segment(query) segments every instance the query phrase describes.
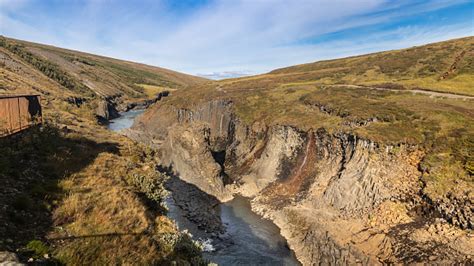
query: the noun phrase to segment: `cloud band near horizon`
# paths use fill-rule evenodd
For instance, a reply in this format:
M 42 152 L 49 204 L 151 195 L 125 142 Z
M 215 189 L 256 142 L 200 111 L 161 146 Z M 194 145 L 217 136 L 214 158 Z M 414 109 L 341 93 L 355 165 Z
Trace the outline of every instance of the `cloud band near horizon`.
M 406 0 L 307 0 L 287 1 L 279 0 L 165 1 L 118 1 L 104 0 L 76 1 L 0 0 L 0 34 L 10 37 L 159 66 L 191 74 L 197 74 L 212 78 L 225 78 L 266 72 L 276 68 L 326 59 L 343 57 L 379 51 L 403 48 L 443 40 L 474 35 L 474 1 L 466 0 L 416 0 L 412 1 Z

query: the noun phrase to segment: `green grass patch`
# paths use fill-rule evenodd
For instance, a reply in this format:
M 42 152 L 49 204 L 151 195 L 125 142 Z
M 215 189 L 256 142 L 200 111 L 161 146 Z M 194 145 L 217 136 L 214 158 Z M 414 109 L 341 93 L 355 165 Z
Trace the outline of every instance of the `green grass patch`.
M 49 247 L 41 241 L 39 240 L 32 240 L 26 245 L 26 249 L 31 252 L 33 253 L 32 256 L 34 258 L 39 259 L 45 257 L 43 256 L 49 253 Z

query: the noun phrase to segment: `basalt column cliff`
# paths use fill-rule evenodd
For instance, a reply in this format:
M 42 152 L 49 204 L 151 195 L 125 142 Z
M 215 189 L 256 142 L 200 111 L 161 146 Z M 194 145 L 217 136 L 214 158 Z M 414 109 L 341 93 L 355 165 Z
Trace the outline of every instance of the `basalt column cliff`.
M 253 210 L 276 223 L 303 265 L 322 263 L 385 263 L 430 261 L 438 263 L 455 262 L 472 262 L 474 243 L 472 233 L 473 226 L 472 159 L 472 96 L 452 95 L 448 91 L 433 95 L 422 87 L 416 89 L 399 83 L 359 86 L 322 84 L 321 77 L 336 78 L 336 74 L 328 70 L 320 72 L 327 62 L 306 66 L 302 72 L 299 68 L 278 70 L 262 76 L 219 82 L 182 91 L 176 93 L 149 111 L 136 122 L 130 135 L 157 148 L 162 166 L 206 193 L 222 201 L 230 200 L 235 193 L 252 198 Z M 352 71 L 372 65 L 384 64 L 383 59 L 390 60 L 391 54 L 382 54 L 378 63 L 371 57 L 358 57 L 360 68 L 354 65 Z M 472 53 L 472 37 L 442 44 L 469 51 L 461 54 Z M 439 51 L 440 43 L 429 46 L 403 50 L 405 54 L 419 53 L 423 49 Z M 438 86 L 442 87 L 444 81 L 440 78 Z M 387 74 L 396 77 L 401 72 Z M 412 65 L 403 66 L 409 71 Z

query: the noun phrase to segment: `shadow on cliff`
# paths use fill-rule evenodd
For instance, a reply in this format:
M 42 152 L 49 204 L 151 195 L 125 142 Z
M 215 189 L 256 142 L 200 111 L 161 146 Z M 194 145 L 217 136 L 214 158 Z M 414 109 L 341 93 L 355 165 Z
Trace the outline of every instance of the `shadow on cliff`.
M 222 233 L 225 230 L 220 218 L 219 206 L 220 202 L 217 198 L 203 191 L 193 184 L 186 182 L 179 178 L 179 173 L 173 170 L 172 166 L 168 167 L 158 166 L 157 170 L 169 176 L 165 184 L 166 189 L 172 192 L 171 194 L 174 204 L 178 207 L 185 213 L 186 219 L 196 224 L 197 228 L 207 235 L 218 234 Z
M 0 178 L 2 182 L 0 189 L 0 205 L 6 207 L 0 209 L 0 250 L 9 250 L 14 251 L 20 248 L 20 254 L 23 247 L 33 240 L 44 241 L 47 233 L 53 228 L 52 211 L 62 199 L 64 192 L 58 184 L 64 179 L 86 167 L 102 152 L 107 152 L 117 154 L 119 150 L 116 143 L 98 143 L 90 139 L 79 137 L 70 138 L 56 127 L 49 125 L 41 127 L 36 127 L 12 136 L 0 138 Z

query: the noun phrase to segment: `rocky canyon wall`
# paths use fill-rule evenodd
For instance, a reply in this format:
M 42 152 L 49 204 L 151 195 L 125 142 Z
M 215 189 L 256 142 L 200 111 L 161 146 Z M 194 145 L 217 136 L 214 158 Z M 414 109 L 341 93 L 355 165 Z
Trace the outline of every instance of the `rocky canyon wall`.
M 434 214 L 432 205 L 423 196 L 418 165 L 425 153 L 417 147 L 401 144 L 394 146 L 387 146 L 343 132 L 329 132 L 315 125 L 313 129 L 304 131 L 291 126 L 281 125 L 267 125 L 258 121 L 250 125 L 245 124 L 232 112 L 232 102 L 227 100 L 215 100 L 186 110 L 165 105 L 151 109 L 135 124 L 131 136 L 157 148 L 162 165 L 187 182 L 222 201 L 230 200 L 235 192 L 251 198 L 254 211 L 276 222 L 300 261 L 305 265 L 324 263 L 344 264 L 357 262 L 367 264 L 387 262 L 449 261 L 468 262 L 473 255 L 474 243 L 471 235 Z

